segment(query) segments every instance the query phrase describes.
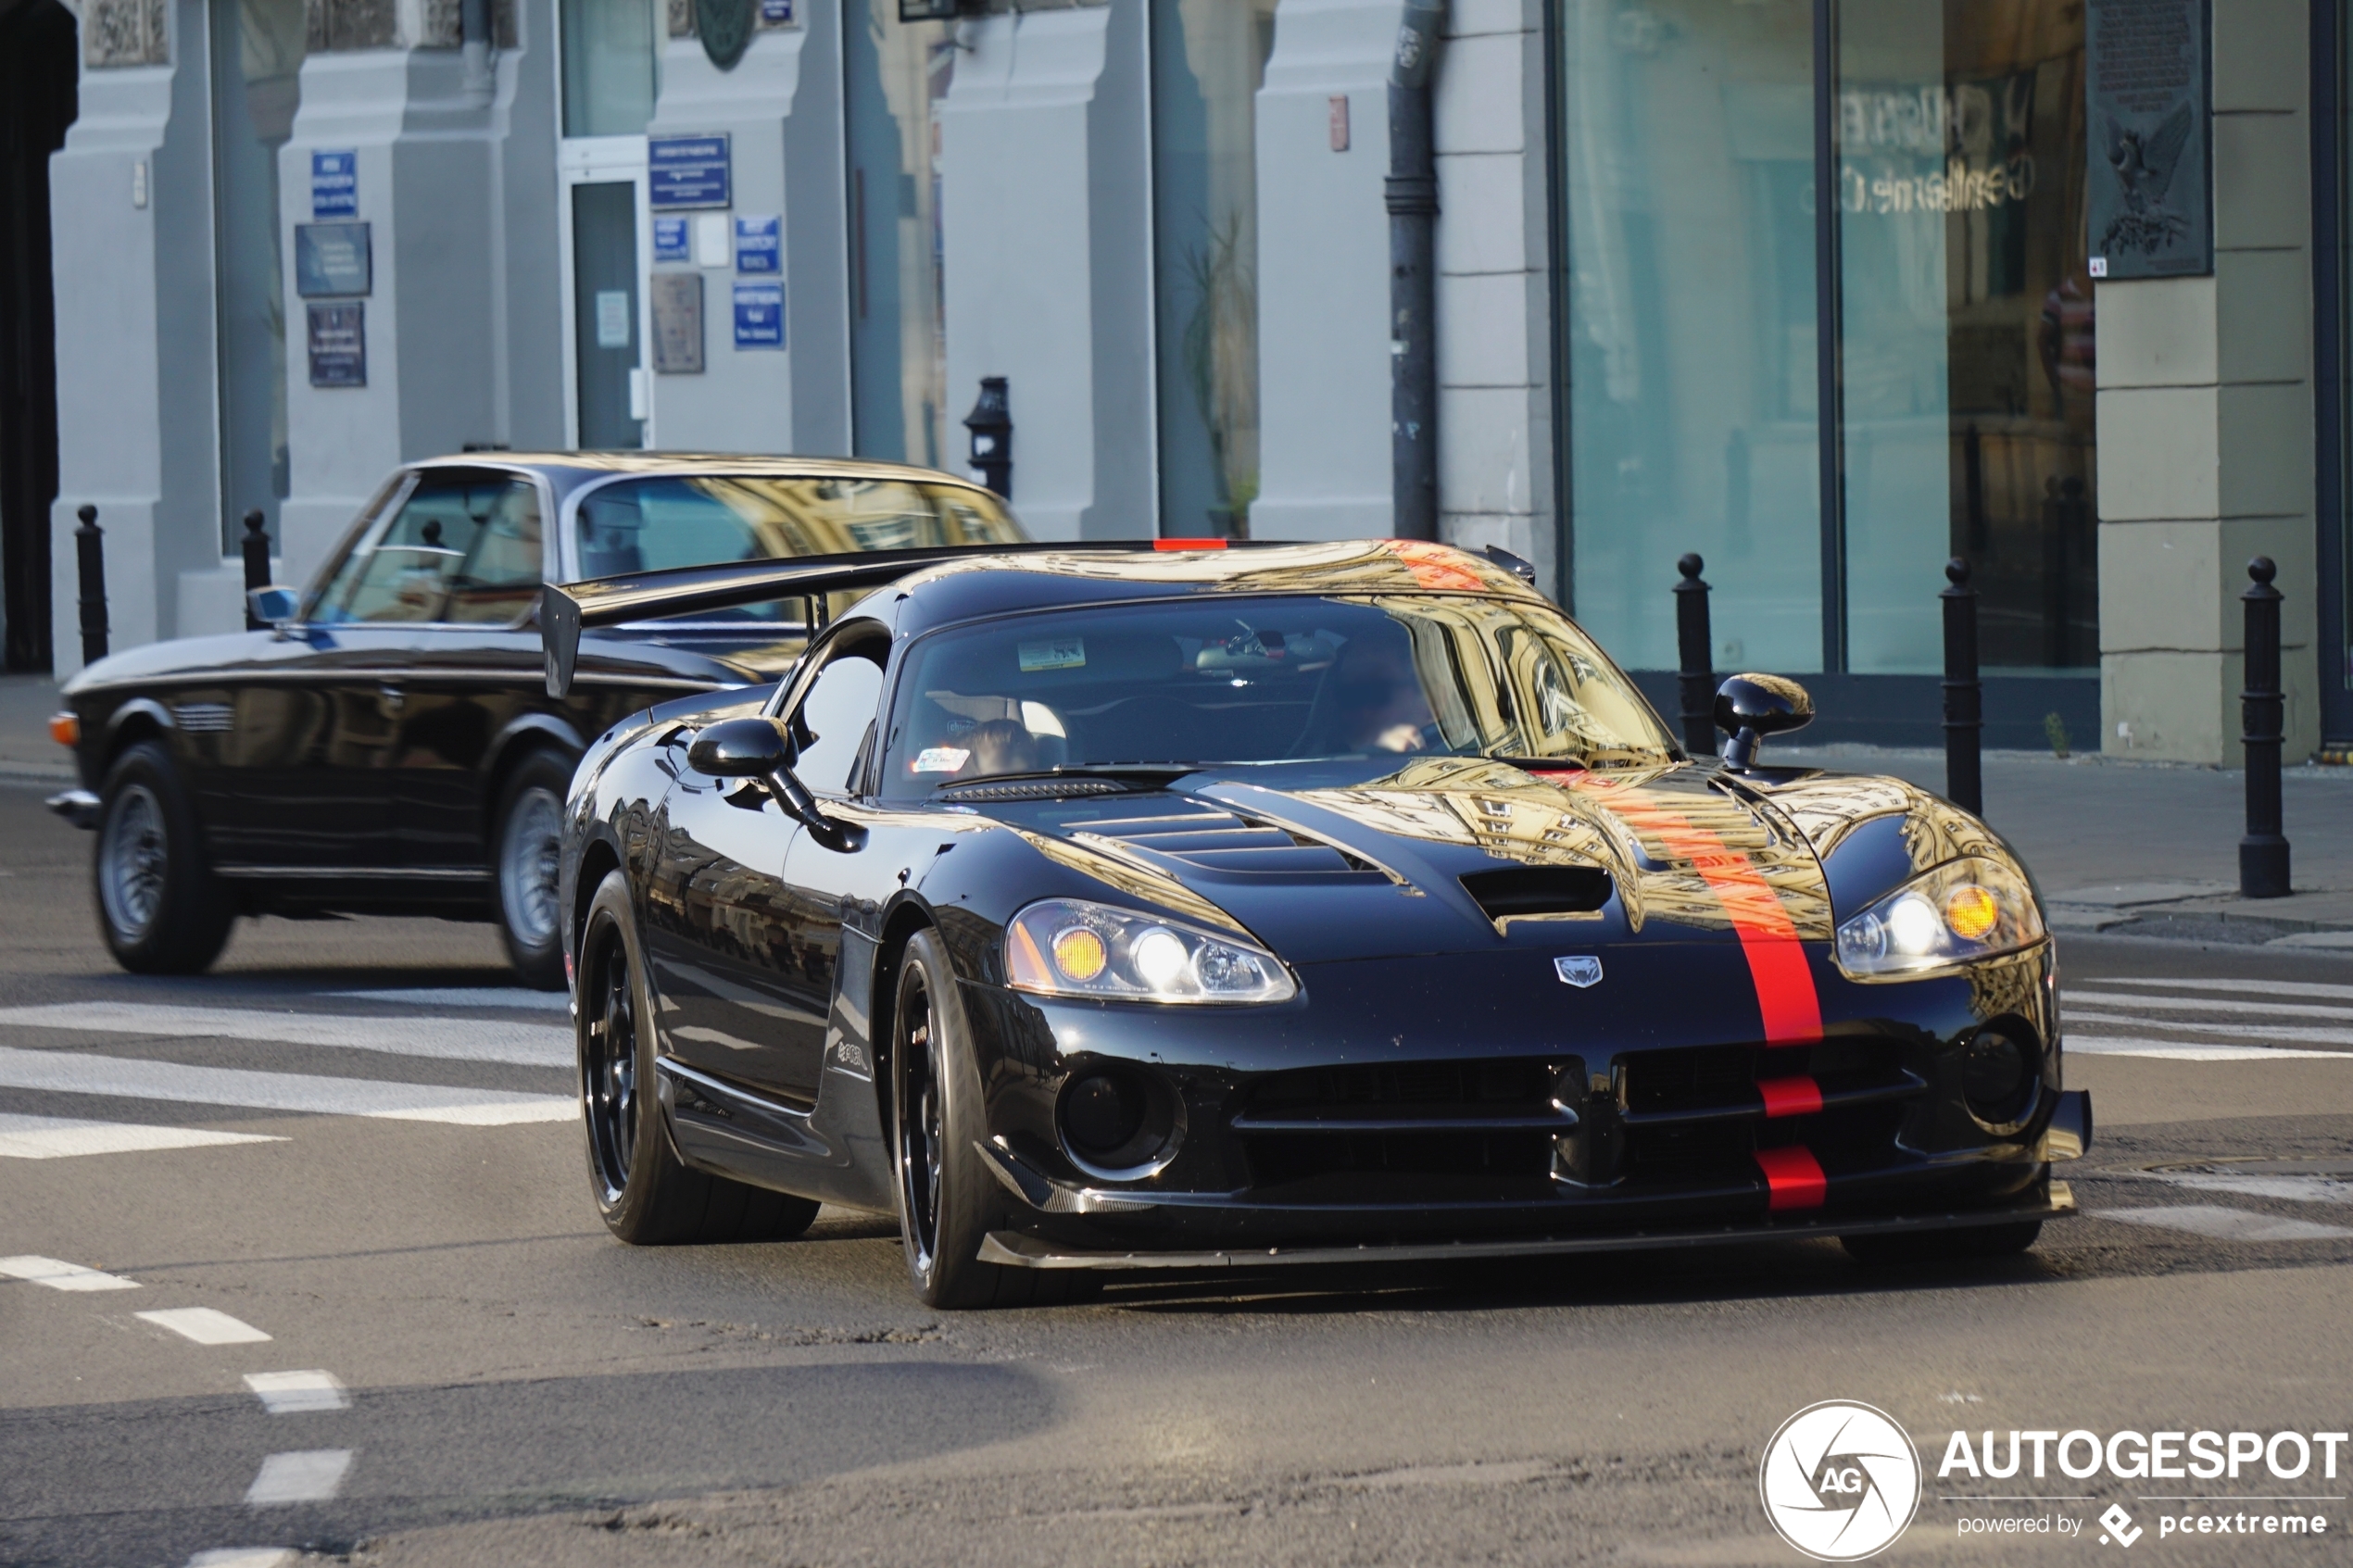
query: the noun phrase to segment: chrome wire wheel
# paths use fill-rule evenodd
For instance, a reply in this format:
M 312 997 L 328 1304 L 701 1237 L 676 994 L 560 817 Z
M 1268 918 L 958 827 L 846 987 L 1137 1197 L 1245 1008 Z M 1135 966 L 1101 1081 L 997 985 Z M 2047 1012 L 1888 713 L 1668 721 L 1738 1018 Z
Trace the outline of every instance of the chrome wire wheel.
M 124 941 L 135 942 L 145 935 L 156 921 L 164 901 L 169 854 L 162 804 L 146 784 L 133 782 L 120 788 L 105 822 L 98 849 L 98 885 L 107 922 Z
M 557 931 L 560 842 L 561 802 L 551 791 L 536 786 L 520 791 L 508 812 L 499 847 L 498 868 L 502 906 L 512 938 L 526 947 L 538 948 L 550 944 Z
M 937 1255 L 941 1176 L 946 1144 L 937 1045 L 927 986 L 917 974 L 903 995 L 896 1055 L 900 1064 L 899 1163 L 902 1202 L 907 1210 L 907 1233 L 918 1271 L 928 1274 Z
M 627 946 L 621 934 L 609 925 L 600 927 L 581 997 L 584 1013 L 584 1089 L 592 1161 L 608 1208 L 622 1201 L 635 1156 L 638 1114 L 638 1058 L 633 980 Z

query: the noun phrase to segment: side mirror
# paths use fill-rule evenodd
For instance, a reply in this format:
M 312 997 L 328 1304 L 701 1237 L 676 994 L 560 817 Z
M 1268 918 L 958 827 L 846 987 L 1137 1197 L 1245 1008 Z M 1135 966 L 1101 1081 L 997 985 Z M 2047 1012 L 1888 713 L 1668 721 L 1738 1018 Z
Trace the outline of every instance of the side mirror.
M 767 718 L 758 717 L 722 721 L 700 729 L 688 747 L 688 765 L 696 771 L 714 778 L 764 778 L 780 770 L 789 768 L 797 759 L 797 752 L 780 726 Z
M 1739 771 L 1754 767 L 1762 737 L 1796 730 L 1810 722 L 1815 714 L 1810 696 L 1799 683 L 1771 674 L 1745 673 L 1730 677 L 1719 687 L 1714 706 L 1714 723 L 1729 734 L 1721 752 L 1725 765 Z
M 295 621 L 300 608 L 300 595 L 296 589 L 279 585 L 271 585 L 248 590 L 245 596 L 249 612 L 255 621 L 265 626 L 279 629 Z
M 858 848 L 865 837 L 862 828 L 836 822 L 823 814 L 814 797 L 791 771 L 799 752 L 786 726 L 764 717 L 724 721 L 704 727 L 688 746 L 688 765 L 696 771 L 711 777 L 753 778 L 763 782 L 786 813 L 804 826 L 813 840 L 831 850 L 847 851 Z

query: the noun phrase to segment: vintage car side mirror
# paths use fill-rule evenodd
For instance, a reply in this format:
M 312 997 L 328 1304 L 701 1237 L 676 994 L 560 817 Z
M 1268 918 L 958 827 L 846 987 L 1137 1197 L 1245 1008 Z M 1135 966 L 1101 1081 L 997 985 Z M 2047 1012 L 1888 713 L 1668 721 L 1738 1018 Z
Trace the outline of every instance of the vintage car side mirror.
M 862 830 L 825 818 L 813 797 L 792 771 L 799 751 L 788 727 L 764 716 L 724 721 L 703 727 L 689 745 L 687 763 L 696 771 L 711 777 L 757 779 L 765 784 L 786 811 L 803 825 L 816 843 L 841 852 L 856 848 L 863 837 Z
M 300 608 L 299 590 L 281 585 L 270 585 L 248 590 L 245 596 L 249 612 L 256 621 L 271 628 L 281 628 L 295 621 Z
M 1810 722 L 1815 714 L 1809 694 L 1797 682 L 1770 674 L 1744 673 L 1729 677 L 1718 689 L 1714 707 L 1714 723 L 1728 734 L 1721 754 L 1726 766 L 1741 771 L 1755 766 L 1761 738 L 1768 735 L 1793 731 Z

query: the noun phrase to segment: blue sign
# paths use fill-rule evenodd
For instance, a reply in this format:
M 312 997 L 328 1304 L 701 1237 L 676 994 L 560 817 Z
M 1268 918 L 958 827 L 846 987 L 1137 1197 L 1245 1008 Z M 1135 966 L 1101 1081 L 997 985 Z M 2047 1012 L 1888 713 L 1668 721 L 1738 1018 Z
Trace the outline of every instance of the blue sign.
M 310 384 L 315 387 L 355 388 L 367 385 L 364 303 L 357 300 L 345 303 L 308 305 L 308 353 Z
M 297 295 L 303 297 L 363 296 L 371 294 L 371 253 L 369 224 L 365 222 L 330 222 L 296 225 Z
M 653 221 L 654 260 L 658 262 L 685 262 L 690 260 L 689 220 L 682 217 L 674 218 L 656 218 Z
M 783 286 L 780 282 L 738 282 L 734 284 L 734 344 L 737 349 L 781 349 L 786 347 Z
M 780 217 L 773 216 L 737 216 L 735 220 L 735 253 L 736 272 L 746 274 L 774 274 L 780 272 Z
M 661 210 L 725 207 L 731 205 L 730 138 L 726 132 L 691 136 L 648 138 L 648 196 L 650 208 Z
M 761 24 L 768 27 L 780 27 L 792 25 L 795 19 L 793 0 L 761 0 L 760 18 Z
M 314 220 L 354 219 L 358 217 L 356 151 L 313 151 L 311 155 L 311 201 Z

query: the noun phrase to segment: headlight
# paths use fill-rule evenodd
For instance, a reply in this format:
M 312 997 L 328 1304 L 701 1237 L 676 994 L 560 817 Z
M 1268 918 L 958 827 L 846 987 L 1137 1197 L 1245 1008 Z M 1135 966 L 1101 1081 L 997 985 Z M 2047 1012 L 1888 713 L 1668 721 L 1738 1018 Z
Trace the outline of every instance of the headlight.
M 2045 928 L 2027 884 L 2017 872 L 1994 860 L 1979 858 L 1955 860 L 1926 872 L 1844 922 L 1836 931 L 1836 958 L 1842 970 L 1854 978 L 1910 977 L 2033 945 L 2045 936 Z
M 1004 956 L 1009 983 L 1017 989 L 1046 994 L 1172 1003 L 1263 1003 L 1285 1000 L 1296 994 L 1296 985 L 1279 960 L 1245 937 L 1205 931 L 1177 921 L 1086 901 L 1055 899 L 1033 904 L 1019 912 L 1006 929 Z

